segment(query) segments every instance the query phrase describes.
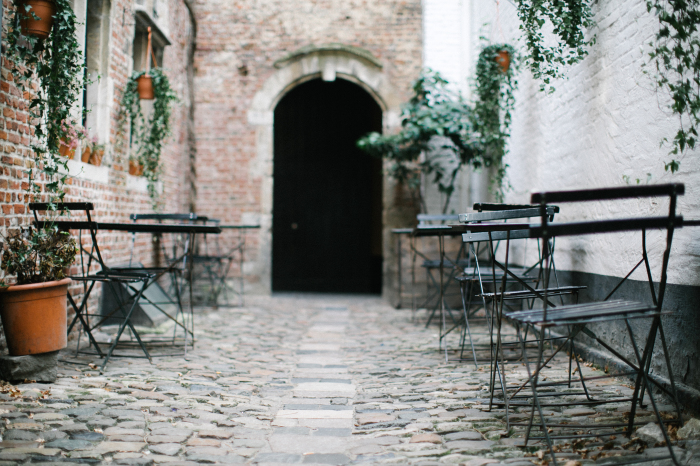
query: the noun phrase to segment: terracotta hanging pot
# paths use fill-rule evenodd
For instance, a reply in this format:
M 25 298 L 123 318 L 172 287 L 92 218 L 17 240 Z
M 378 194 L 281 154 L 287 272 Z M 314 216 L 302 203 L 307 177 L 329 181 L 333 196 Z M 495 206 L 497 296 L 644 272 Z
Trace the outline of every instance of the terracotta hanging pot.
M 23 35 L 31 35 L 41 39 L 47 38 L 51 30 L 53 22 L 53 16 L 56 11 L 56 6 L 53 0 L 23 0 L 18 3 L 18 11 L 20 14 L 20 26 Z M 26 5 L 31 7 L 30 11 L 25 10 Z M 34 19 L 34 15 L 40 19 Z
M 154 92 L 152 80 L 151 76 L 144 74 L 137 79 L 137 87 L 140 99 L 145 100 L 154 100 Z
M 499 65 L 503 73 L 507 73 L 510 65 L 511 60 L 510 53 L 506 50 L 502 50 L 497 53 L 495 60 Z
M 0 288 L 0 314 L 10 355 L 15 356 L 38 354 L 60 350 L 67 346 L 67 290 L 71 281 L 70 277 L 62 280 L 33 284 L 10 286 L 6 288 Z

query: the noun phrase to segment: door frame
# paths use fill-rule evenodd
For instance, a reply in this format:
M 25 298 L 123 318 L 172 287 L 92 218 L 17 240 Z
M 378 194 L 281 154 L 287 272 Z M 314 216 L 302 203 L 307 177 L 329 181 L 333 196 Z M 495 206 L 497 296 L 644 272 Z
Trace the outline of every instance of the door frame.
M 250 270 L 244 270 L 246 275 L 257 275 L 261 280 L 250 288 L 253 293 L 270 294 L 272 281 L 272 220 L 273 198 L 273 164 L 274 156 L 273 139 L 274 109 L 281 98 L 297 85 L 319 77 L 325 81 L 333 81 L 339 77 L 358 85 L 371 95 L 382 110 L 382 124 L 384 133 L 390 133 L 400 126 L 401 102 L 381 64 L 368 51 L 348 46 L 329 45 L 302 49 L 276 62 L 277 71 L 267 79 L 255 96 L 247 115 L 249 124 L 255 128 L 256 156 L 251 164 L 249 177 L 260 179 L 261 210 L 259 216 L 249 219 L 260 223 L 259 255 L 250 262 Z M 390 236 L 386 232 L 386 221 L 383 225 L 384 260 L 386 265 L 391 247 Z M 390 185 L 385 178 L 383 206 L 386 212 Z

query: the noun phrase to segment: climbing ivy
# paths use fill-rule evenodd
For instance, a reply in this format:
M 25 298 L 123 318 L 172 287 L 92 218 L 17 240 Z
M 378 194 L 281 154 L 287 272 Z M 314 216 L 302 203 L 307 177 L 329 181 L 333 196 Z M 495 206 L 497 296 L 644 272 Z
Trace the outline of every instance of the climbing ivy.
M 28 170 L 29 180 L 29 190 L 32 196 L 38 196 L 42 191 L 42 185 L 37 182 L 37 177 L 43 175 L 44 181 L 43 190 L 48 193 L 50 202 L 63 200 L 65 194 L 63 189 L 67 175 L 59 173 L 60 168 L 67 174 L 67 159 L 58 156 L 60 140 L 68 140 L 74 124 L 73 108 L 83 88 L 82 80 L 84 61 L 76 35 L 76 18 L 69 0 L 54 0 L 56 10 L 51 31 L 48 37 L 42 40 L 35 37 L 22 35 L 19 20 L 21 16 L 35 15 L 28 5 L 21 3 L 10 22 L 6 35 L 7 47 L 6 53 L 12 78 L 22 95 L 28 98 L 29 123 L 32 128 L 31 150 L 35 161 Z
M 506 144 L 510 134 L 510 125 L 515 102 L 514 93 L 517 87 L 517 81 L 515 77 L 519 61 L 514 48 L 507 44 L 492 44 L 482 48 L 477 62 L 474 82 L 475 98 L 472 116 L 472 126 L 477 139 L 477 143 L 480 153 L 480 159 L 486 167 L 492 167 L 494 171 L 491 183 L 491 190 L 499 201 L 503 201 L 504 189 L 504 182 L 507 166 L 503 161 L 506 151 Z M 510 58 L 510 66 L 504 67 L 499 61 L 503 52 Z
M 676 160 L 686 149 L 695 149 L 698 138 L 698 127 L 700 122 L 700 39 L 698 32 L 700 21 L 700 0 L 649 0 L 647 4 L 647 10 L 656 14 L 659 20 L 659 30 L 656 36 L 656 41 L 651 43 L 650 57 L 656 69 L 656 82 L 659 88 L 667 90 L 671 98 L 670 109 L 679 119 L 679 127 L 672 141 L 670 153 L 673 157 L 670 162 L 665 162 L 665 170 L 673 172 L 679 170 L 680 160 Z M 662 144 L 668 140 L 664 139 Z
M 152 68 L 149 73 L 152 78 L 154 94 L 153 109 L 148 119 L 143 115 L 138 92 L 138 78 L 146 73 L 142 72 L 134 72 L 126 85 L 121 102 L 118 133 L 121 137 L 125 137 L 125 126 L 128 121 L 131 146 L 133 149 L 129 159 L 144 167 L 144 174 L 148 181 L 148 192 L 156 208 L 157 200 L 156 183 L 160 180 L 161 171 L 160 158 L 165 140 L 171 132 L 170 118 L 172 105 L 177 99 L 167 77 L 160 68 Z
M 583 60 L 588 53 L 588 48 L 595 43 L 595 35 L 587 40 L 584 32 L 593 25 L 592 14 L 590 4 L 592 0 L 516 0 L 518 15 L 521 21 L 520 28 L 524 34 L 528 51 L 527 62 L 534 77 L 542 80 L 541 90 L 553 91 L 552 80 L 563 77 L 564 73 L 560 67 L 575 64 Z M 560 40 L 550 46 L 545 46 L 545 39 L 543 29 L 546 23 L 550 24 L 553 32 Z

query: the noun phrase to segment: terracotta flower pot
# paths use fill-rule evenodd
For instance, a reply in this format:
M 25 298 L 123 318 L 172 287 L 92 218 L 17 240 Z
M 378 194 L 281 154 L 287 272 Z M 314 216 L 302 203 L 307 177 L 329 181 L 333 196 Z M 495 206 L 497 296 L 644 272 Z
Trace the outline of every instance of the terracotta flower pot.
M 67 346 L 67 289 L 72 279 L 68 278 L 62 280 L 42 283 L 23 285 L 16 285 L 5 288 L 0 288 L 0 313 L 10 355 L 17 356 L 50 352 L 62 349 Z
M 500 65 L 502 73 L 507 73 L 510 65 L 511 59 L 510 54 L 507 50 L 502 50 L 498 52 L 495 61 Z
M 92 164 L 96 166 L 100 166 L 104 155 L 104 149 L 97 149 L 99 150 L 92 151 L 90 157 L 88 161 L 88 163 Z
M 143 165 L 140 164 L 131 160 L 129 162 L 129 174 L 135 176 L 141 176 L 143 173 L 144 169 Z
M 144 74 L 137 79 L 137 87 L 140 99 L 145 100 L 154 100 L 154 92 L 152 80 L 151 76 Z
M 81 157 L 81 161 L 84 163 L 89 163 L 90 157 L 91 159 L 91 154 L 92 152 L 90 147 L 86 146 L 83 150 Z
M 62 139 L 59 143 L 59 155 L 65 157 L 72 160 L 75 154 L 75 149 L 71 149 L 69 145 L 69 142 Z
M 56 7 L 54 1 L 50 0 L 25 0 L 18 3 L 18 10 L 21 14 L 20 19 L 20 26 L 23 35 L 31 35 L 43 39 L 47 38 L 51 30 L 53 22 L 53 16 L 56 11 Z M 25 5 L 31 6 L 31 10 L 25 13 Z M 34 19 L 32 13 L 40 19 Z

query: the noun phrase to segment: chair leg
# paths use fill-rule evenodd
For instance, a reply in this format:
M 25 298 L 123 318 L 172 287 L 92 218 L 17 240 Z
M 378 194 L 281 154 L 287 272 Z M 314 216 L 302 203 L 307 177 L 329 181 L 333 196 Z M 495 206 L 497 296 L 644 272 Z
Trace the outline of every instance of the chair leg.
M 625 319 L 625 321 L 634 351 L 636 357 L 639 365 L 641 377 L 643 378 L 645 384 L 648 388 L 648 395 L 665 441 L 669 451 L 671 459 L 675 465 L 680 466 L 676 457 L 666 429 L 654 398 L 653 391 L 649 383 L 647 371 L 645 369 L 645 362 L 644 357 L 645 356 L 651 359 L 651 352 L 646 350 L 650 348 L 645 348 L 644 356 L 641 355 L 628 319 Z M 657 316 L 654 319 L 649 339 L 653 338 L 652 331 L 655 335 L 661 317 Z M 630 422 L 633 423 L 634 419 L 631 412 L 630 417 Z M 631 434 L 631 428 L 627 430 Z
M 105 367 L 118 343 L 125 329 L 128 325 L 137 337 L 137 339 L 140 345 L 150 362 L 152 362 L 151 357 L 137 333 L 130 322 L 131 316 L 143 292 L 148 284 L 148 280 L 144 280 L 142 287 L 133 298 L 133 303 L 126 314 L 113 343 L 110 347 L 99 372 L 103 372 Z
M 557 463 L 554 451 L 553 446 L 539 400 L 537 393 L 537 385 L 540 371 L 544 366 L 542 362 L 544 347 L 544 342 L 541 337 L 538 341 L 538 356 L 536 368 L 534 374 L 531 368 L 529 359 L 527 356 L 527 351 L 525 341 L 520 337 L 521 347 L 528 374 L 528 378 L 531 382 L 531 387 L 533 399 L 530 417 L 526 432 L 525 445 L 528 442 L 534 422 L 535 411 L 539 412 L 541 428 L 551 455 L 554 466 L 557 466 Z M 520 329 L 518 326 L 518 336 L 521 337 Z

